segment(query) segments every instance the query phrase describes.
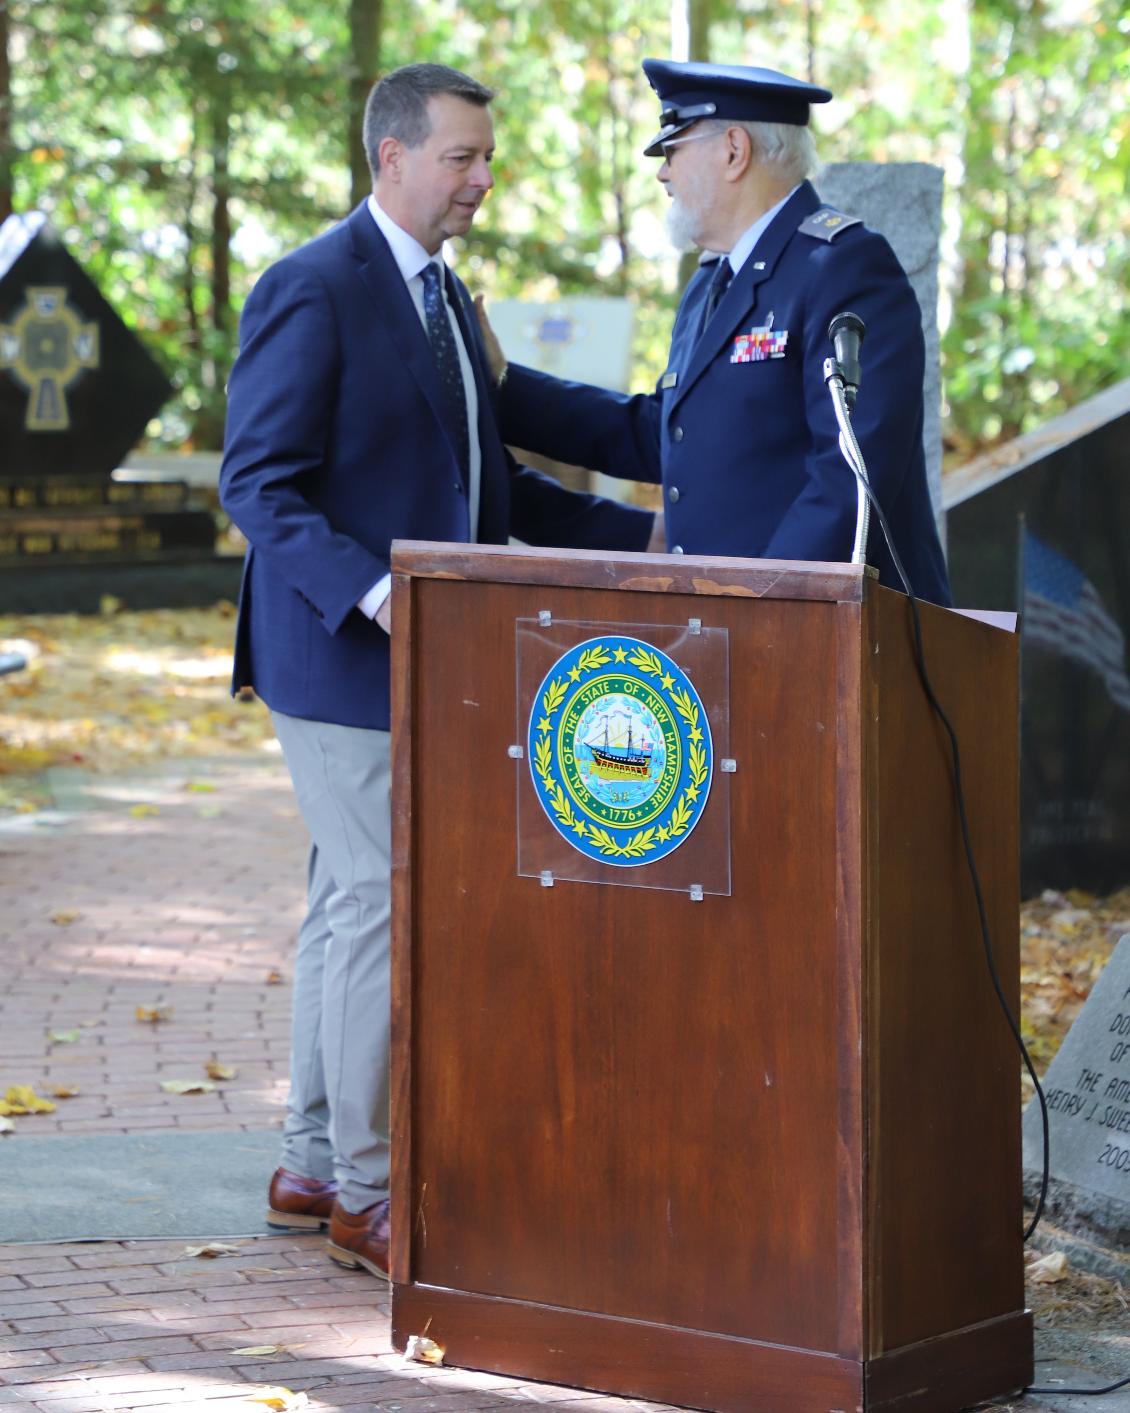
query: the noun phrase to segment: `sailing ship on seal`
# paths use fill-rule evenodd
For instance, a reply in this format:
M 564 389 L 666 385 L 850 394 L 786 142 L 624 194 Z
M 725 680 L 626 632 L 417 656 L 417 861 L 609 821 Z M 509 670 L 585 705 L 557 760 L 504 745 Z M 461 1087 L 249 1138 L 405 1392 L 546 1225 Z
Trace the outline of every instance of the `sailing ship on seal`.
M 609 737 L 609 721 L 606 715 L 603 719 L 603 737 L 598 733 L 584 743 L 592 750 L 593 760 L 590 771 L 600 779 L 640 781 L 648 778 L 651 766 L 652 752 L 649 748 L 639 748 L 634 745 L 632 737 L 632 720 L 628 719 L 627 741 L 625 745 L 611 745 Z

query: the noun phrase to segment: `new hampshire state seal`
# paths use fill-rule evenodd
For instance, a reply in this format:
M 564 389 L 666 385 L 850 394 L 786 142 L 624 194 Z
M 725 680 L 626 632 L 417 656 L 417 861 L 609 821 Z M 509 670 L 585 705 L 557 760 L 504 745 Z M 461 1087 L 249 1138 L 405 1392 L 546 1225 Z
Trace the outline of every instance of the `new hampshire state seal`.
M 662 651 L 634 637 L 616 635 L 587 639 L 558 658 L 544 678 L 533 701 L 529 724 L 527 754 L 538 799 L 556 830 L 576 849 L 595 860 L 631 868 L 658 861 L 685 842 L 703 814 L 713 775 L 713 749 L 706 711 L 695 687 L 679 666 Z

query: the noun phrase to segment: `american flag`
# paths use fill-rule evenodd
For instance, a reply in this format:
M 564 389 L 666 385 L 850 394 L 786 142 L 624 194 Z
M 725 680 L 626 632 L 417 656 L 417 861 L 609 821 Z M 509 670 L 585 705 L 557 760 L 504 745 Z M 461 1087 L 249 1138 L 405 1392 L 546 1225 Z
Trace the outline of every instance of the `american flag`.
M 1130 712 L 1130 679 L 1127 674 L 1125 635 L 1104 604 L 1096 589 L 1079 567 L 1026 532 L 1024 538 L 1024 604 L 1023 629 L 1026 645 L 1045 648 L 1075 661 L 1099 676 L 1112 700 L 1121 708 Z

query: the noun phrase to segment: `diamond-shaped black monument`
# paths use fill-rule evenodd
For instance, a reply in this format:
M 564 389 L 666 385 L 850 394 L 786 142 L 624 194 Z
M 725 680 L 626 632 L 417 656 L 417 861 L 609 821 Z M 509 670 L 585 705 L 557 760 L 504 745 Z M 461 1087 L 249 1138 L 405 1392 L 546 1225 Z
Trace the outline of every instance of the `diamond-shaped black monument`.
M 215 555 L 215 522 L 208 508 L 189 505 L 189 487 L 181 479 L 115 479 L 113 475 L 172 391 L 169 379 L 70 254 L 41 212 L 11 215 L 0 228 L 0 605 L 14 611 L 96 610 L 104 593 L 137 607 L 203 602 L 231 594 L 232 569 Z
M 168 378 L 99 292 L 40 212 L 11 216 L 0 228 L 0 476 L 24 479 L 44 475 L 108 477 L 143 435 L 146 425 L 172 393 Z

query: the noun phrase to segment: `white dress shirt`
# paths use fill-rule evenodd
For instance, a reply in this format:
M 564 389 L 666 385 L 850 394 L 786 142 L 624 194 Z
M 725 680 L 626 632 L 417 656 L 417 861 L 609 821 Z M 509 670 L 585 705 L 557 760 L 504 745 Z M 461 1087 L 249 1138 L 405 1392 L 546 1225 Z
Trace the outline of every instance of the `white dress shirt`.
M 374 196 L 369 195 L 368 208 L 376 224 L 386 239 L 426 332 L 422 271 L 429 262 L 437 265 L 447 313 L 459 358 L 466 400 L 469 437 L 469 464 L 468 509 L 471 541 L 477 539 L 481 476 L 481 449 L 478 436 L 478 398 L 473 372 L 457 319 L 448 299 L 442 251 L 431 256 L 418 241 L 395 222 L 381 207 Z M 391 588 L 391 575 L 387 574 L 364 595 L 357 607 L 370 618 L 374 618 L 387 598 Z
M 752 254 L 757 243 L 772 221 L 799 188 L 798 184 L 790 192 L 746 229 L 730 251 L 728 258 L 732 271 L 735 276 Z

